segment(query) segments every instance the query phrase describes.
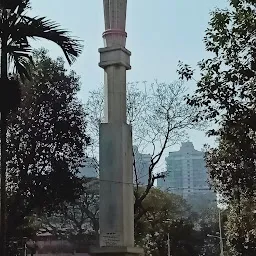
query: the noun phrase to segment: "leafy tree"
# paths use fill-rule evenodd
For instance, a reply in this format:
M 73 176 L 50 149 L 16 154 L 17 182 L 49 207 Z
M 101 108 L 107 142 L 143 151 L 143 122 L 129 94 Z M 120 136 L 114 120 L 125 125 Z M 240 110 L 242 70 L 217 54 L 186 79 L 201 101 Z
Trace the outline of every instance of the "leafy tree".
M 230 0 L 230 8 L 225 10 L 216 10 L 212 13 L 210 22 L 204 39 L 207 51 L 212 53 L 213 57 L 207 60 L 203 60 L 198 64 L 201 71 L 201 78 L 197 85 L 197 89 L 195 95 L 189 98 L 188 103 L 201 109 L 196 118 L 202 118 L 208 120 L 213 120 L 218 124 L 219 130 L 209 130 L 209 135 L 219 135 L 219 147 L 215 149 L 210 150 L 207 159 L 207 164 L 210 171 L 211 178 L 216 189 L 227 196 L 234 196 L 238 190 L 243 193 L 252 192 L 254 188 L 256 174 L 255 161 L 255 147 L 256 115 L 255 106 L 256 92 L 255 88 L 256 56 L 256 42 L 255 38 L 256 20 L 255 4 L 254 1 Z M 183 77 L 191 78 L 192 72 L 188 65 L 183 65 L 179 71 Z
M 184 255 L 180 253 L 186 250 L 179 247 L 188 247 L 192 245 L 189 241 L 193 225 L 190 219 L 188 221 L 189 209 L 184 200 L 178 196 L 162 192 L 156 189 L 152 189 L 147 197 L 143 202 L 143 207 L 147 210 L 147 214 L 140 219 L 136 224 L 135 231 L 137 245 L 143 246 L 148 254 L 157 255 L 167 252 L 166 241 L 167 243 L 167 233 L 169 232 L 172 239 L 171 243 L 173 251 L 179 255 Z M 99 182 L 96 180 L 86 180 L 84 184 L 84 194 L 74 203 L 64 205 L 59 212 L 52 215 L 41 218 L 42 227 L 60 238 L 71 241 L 78 249 L 88 244 L 88 242 L 97 243 L 97 235 L 99 230 L 98 221 L 98 209 L 99 199 L 98 188 Z
M 0 250 L 2 255 L 6 256 L 6 174 L 7 140 L 6 142 L 7 126 L 7 120 L 9 112 L 16 109 L 20 103 L 20 86 L 18 76 L 22 81 L 26 78 L 30 78 L 29 68 L 33 62 L 31 54 L 31 45 L 28 39 L 43 38 L 53 42 L 60 46 L 70 65 L 81 52 L 81 45 L 77 40 L 70 37 L 67 31 L 60 29 L 58 24 L 49 20 L 44 17 L 31 17 L 27 15 L 27 11 L 30 6 L 30 0 L 7 0 L 5 1 L 1 1 L 0 7 L 1 15 L 0 19 L 1 57 L 1 72 L 0 103 L 1 121 L 0 125 L 1 149 L 1 227 Z M 19 75 L 12 80 L 8 74 L 9 67 L 13 67 L 15 73 Z
M 195 109 L 187 105 L 184 99 L 186 88 L 182 82 L 166 83 L 160 83 L 157 81 L 151 85 L 145 82 L 141 84 L 139 83 L 128 83 L 127 88 L 127 122 L 133 126 L 133 145 L 137 145 L 140 152 L 145 152 L 145 148 L 150 151 L 150 163 L 146 174 L 140 170 L 140 165 L 134 156 L 133 170 L 134 168 L 135 198 L 135 211 L 136 215 L 135 222 L 137 222 L 145 213 L 142 207 L 142 203 L 148 195 L 156 180 L 163 177 L 163 174 L 154 172 L 163 157 L 165 152 L 169 147 L 174 145 L 185 139 L 187 134 L 187 129 L 192 128 L 198 128 L 200 124 L 193 124 L 192 121 L 196 115 Z M 90 92 L 86 106 L 88 111 L 88 126 L 92 139 L 91 154 L 94 156 L 98 154 L 98 137 L 99 125 L 103 120 L 104 97 L 102 87 Z M 141 178 L 146 179 L 146 184 L 141 184 Z M 144 186 L 143 193 L 141 186 Z
M 218 225 L 218 219 L 216 211 L 212 209 L 199 215 L 192 213 L 186 201 L 179 196 L 160 191 L 160 190 L 153 188 L 143 202 L 143 207 L 147 213 L 136 222 L 135 231 L 135 238 L 136 244 L 144 248 L 147 255 L 162 255 L 167 254 L 167 238 L 169 233 L 170 241 L 172 255 L 210 255 L 215 256 L 219 251 L 219 239 L 208 237 L 207 234 L 217 235 Z M 78 250 L 82 248 L 85 249 L 92 245 L 97 245 L 99 228 L 98 221 L 99 199 L 99 181 L 95 179 L 90 179 L 84 178 L 84 192 L 79 199 L 72 203 L 66 203 L 56 212 L 49 215 L 40 216 L 40 227 L 56 236 L 55 237 L 70 241 Z
M 78 248 L 89 246 L 97 244 L 99 231 L 99 183 L 98 179 L 92 178 L 87 178 L 83 177 L 83 187 L 81 195 L 73 202 L 67 202 L 61 205 L 61 207 L 57 211 L 47 215 L 40 215 L 40 226 L 45 230 L 53 234 L 58 238 L 70 241 L 73 244 Z
M 194 223 L 198 232 L 194 235 L 197 235 L 199 240 L 199 241 L 203 241 L 202 247 L 201 248 L 200 255 L 206 255 L 211 256 L 220 255 L 220 241 L 219 234 L 220 236 L 219 229 L 219 209 L 218 209 L 216 204 L 214 205 L 210 205 L 210 207 L 203 210 L 199 213 L 197 213 L 196 220 Z M 221 224 L 223 233 L 225 234 L 223 228 L 224 224 L 226 220 L 226 214 L 223 210 L 221 213 Z M 223 239 L 225 239 L 225 237 L 223 234 Z
M 255 188 L 255 147 L 256 115 L 255 106 L 256 92 L 255 88 L 256 56 L 256 42 L 255 37 L 256 21 L 255 2 L 248 0 L 229 0 L 230 8 L 223 10 L 218 9 L 211 13 L 211 17 L 204 41 L 206 46 L 206 50 L 214 56 L 206 60 L 203 60 L 198 64 L 201 72 L 201 77 L 197 84 L 196 94 L 188 99 L 188 103 L 201 109 L 196 118 L 213 121 L 217 124 L 217 129 L 213 129 L 209 131 L 209 135 L 219 135 L 219 147 L 215 149 L 210 150 L 207 159 L 207 163 L 213 183 L 217 190 L 225 194 L 226 197 L 237 197 L 237 193 L 252 193 Z M 188 65 L 181 65 L 179 71 L 181 77 L 190 79 L 194 73 Z
M 140 218 L 136 225 L 135 234 L 136 243 L 144 248 L 146 255 L 152 255 L 156 256 L 161 255 L 167 255 L 167 238 L 169 233 L 170 241 L 171 255 L 191 255 L 197 255 L 201 249 L 201 245 L 198 244 L 204 241 L 203 240 L 199 241 L 198 233 L 194 228 L 194 221 L 193 215 L 184 199 L 177 195 L 161 191 L 153 188 L 143 202 L 143 207 L 146 211 L 146 214 Z
M 30 17 L 27 12 L 31 7 L 31 0 L 11 0 L 7 1 L 3 1 L 0 7 L 2 11 L 9 9 L 10 11 L 5 15 L 1 15 L 1 23 L 0 34 L 2 39 L 3 35 L 7 40 L 7 45 L 6 52 L 9 56 L 9 60 L 13 61 L 13 65 L 10 66 L 23 78 L 29 78 L 28 65 L 29 63 L 33 63 L 32 54 L 31 56 L 32 50 L 29 39 L 42 38 L 56 43 L 62 50 L 69 64 L 71 64 L 81 52 L 82 46 L 78 40 L 70 36 L 68 31 L 61 29 L 58 24 L 44 17 Z
M 240 202 L 234 200 L 229 206 L 228 210 L 227 220 L 225 224 L 225 232 L 227 239 L 227 246 L 228 246 L 227 250 L 230 254 L 235 256 L 246 255 L 250 256 L 255 255 L 256 251 L 256 231 L 255 226 L 256 220 L 255 201 L 254 197 L 250 199 L 242 197 L 244 198 L 240 198 Z
M 208 148 L 206 159 L 212 184 L 217 191 L 223 195 L 230 208 L 227 227 L 228 242 L 231 247 L 231 255 L 254 255 L 253 247 L 255 239 L 253 229 L 249 228 L 253 222 L 252 211 L 247 209 L 246 204 L 255 200 L 256 163 L 255 159 L 256 107 L 256 89 L 255 85 L 256 65 L 256 8 L 254 0 L 228 0 L 229 8 L 224 10 L 215 10 L 211 15 L 211 19 L 204 40 L 207 50 L 212 57 L 199 63 L 201 77 L 197 84 L 197 89 L 194 95 L 188 98 L 188 103 L 201 109 L 195 121 L 200 119 L 212 121 L 216 124 L 217 129 L 211 129 L 208 134 L 217 136 L 218 142 L 218 148 Z M 179 74 L 184 78 L 191 79 L 194 71 L 187 65 L 180 64 Z
M 8 237 L 14 237 L 20 234 L 17 230 L 24 225 L 27 218 L 35 213 L 48 212 L 54 210 L 65 201 L 72 201 L 79 196 L 82 190 L 82 182 L 75 176 L 85 159 L 85 149 L 90 140 L 86 134 L 86 115 L 83 106 L 76 96 L 80 88 L 79 77 L 72 71 L 68 73 L 64 66 L 64 61 L 60 58 L 54 60 L 50 58 L 45 50 L 34 52 L 34 66 L 31 66 L 31 72 L 33 79 L 30 81 L 26 81 L 22 87 L 22 98 L 21 105 L 16 113 L 12 113 L 8 121 L 7 140 L 8 143 L 7 158 L 8 225 Z

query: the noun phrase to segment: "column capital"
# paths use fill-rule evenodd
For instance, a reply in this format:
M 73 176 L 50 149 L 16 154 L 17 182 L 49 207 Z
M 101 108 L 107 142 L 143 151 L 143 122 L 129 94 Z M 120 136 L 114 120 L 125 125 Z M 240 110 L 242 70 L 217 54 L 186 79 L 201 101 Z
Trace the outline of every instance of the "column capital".
M 101 48 L 99 49 L 100 55 L 100 61 L 99 66 L 104 69 L 109 66 L 122 66 L 126 67 L 127 70 L 131 70 L 130 61 L 131 52 L 124 47 L 104 47 L 106 48 Z
M 106 47 L 116 46 L 120 46 L 125 47 L 126 43 L 126 39 L 127 35 L 125 31 L 126 23 L 127 1 L 128 0 L 103 0 L 104 6 L 105 31 L 103 34 L 104 42 Z

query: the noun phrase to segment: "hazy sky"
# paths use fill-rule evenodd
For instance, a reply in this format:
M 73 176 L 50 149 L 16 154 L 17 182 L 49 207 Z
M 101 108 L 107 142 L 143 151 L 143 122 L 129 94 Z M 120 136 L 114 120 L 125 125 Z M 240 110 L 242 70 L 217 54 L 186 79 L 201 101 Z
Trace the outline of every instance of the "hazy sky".
M 128 36 L 127 47 L 132 53 L 131 64 L 133 69 L 128 72 L 128 81 L 144 81 L 153 82 L 156 78 L 161 82 L 171 82 L 177 79 L 176 69 L 178 61 L 181 60 L 194 66 L 198 61 L 206 56 L 202 39 L 209 20 L 209 12 L 216 7 L 222 8 L 226 6 L 226 0 L 128 0 L 127 27 Z M 104 29 L 103 10 L 103 0 L 32 0 L 32 15 L 45 16 L 60 23 L 62 27 L 72 31 L 72 35 L 76 36 L 83 40 L 85 45 L 83 53 L 77 61 L 72 67 L 81 77 L 82 85 L 80 96 L 85 103 L 89 91 L 96 87 L 103 82 L 103 70 L 98 67 L 99 56 L 98 49 L 103 46 L 102 37 L 102 33 Z M 202 132 L 189 132 L 190 139 L 194 144 L 196 149 L 200 149 L 205 142 L 212 142 L 206 138 Z M 33 44 L 37 47 L 42 46 L 48 48 L 53 57 L 61 55 L 61 51 L 57 47 L 52 44 L 43 41 Z

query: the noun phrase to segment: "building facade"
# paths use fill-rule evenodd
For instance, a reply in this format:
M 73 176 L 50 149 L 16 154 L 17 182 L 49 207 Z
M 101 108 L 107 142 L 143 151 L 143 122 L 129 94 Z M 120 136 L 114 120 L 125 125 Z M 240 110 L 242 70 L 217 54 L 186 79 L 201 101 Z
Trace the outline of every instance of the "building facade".
M 163 174 L 165 174 L 165 179 L 158 180 L 158 187 L 163 190 L 180 195 L 185 199 L 186 199 L 194 204 L 200 199 L 202 203 L 205 200 L 210 202 L 215 200 L 215 194 L 210 190 L 208 182 L 207 183 L 208 175 L 207 170 L 205 166 L 204 152 L 196 150 L 191 142 L 184 142 L 181 146 L 179 151 L 170 152 L 166 160 L 166 165 L 167 171 Z
M 150 154 L 146 154 L 140 153 L 137 146 L 133 146 L 133 150 L 135 163 L 136 172 L 135 174 L 135 170 L 134 168 L 133 180 L 135 185 L 136 183 L 136 174 L 137 176 L 138 184 L 142 186 L 146 186 L 148 183 L 148 179 L 149 175 L 148 175 L 151 162 L 151 156 Z

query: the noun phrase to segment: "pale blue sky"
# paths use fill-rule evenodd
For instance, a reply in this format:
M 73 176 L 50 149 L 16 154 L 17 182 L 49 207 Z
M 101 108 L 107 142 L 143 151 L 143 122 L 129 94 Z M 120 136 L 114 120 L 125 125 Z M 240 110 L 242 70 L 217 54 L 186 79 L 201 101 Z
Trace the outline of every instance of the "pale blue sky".
M 176 69 L 178 61 L 181 60 L 194 66 L 198 61 L 206 56 L 202 39 L 209 20 L 209 12 L 216 7 L 222 8 L 226 6 L 226 0 L 128 0 L 127 27 L 128 36 L 127 43 L 127 48 L 132 52 L 132 56 L 131 60 L 132 70 L 128 72 L 128 81 L 145 81 L 152 82 L 156 79 L 162 82 L 171 82 L 177 79 Z M 98 66 L 99 57 L 98 48 L 103 47 L 102 37 L 102 33 L 104 29 L 103 10 L 102 0 L 45 0 L 41 1 L 37 0 L 32 0 L 32 15 L 45 16 L 56 21 L 69 30 L 76 36 L 83 40 L 85 45 L 83 53 L 72 67 L 81 77 L 82 85 L 80 96 L 85 103 L 88 92 L 103 82 L 103 72 Z M 189 132 L 190 139 L 194 144 L 198 150 L 207 142 L 212 142 L 201 132 Z M 55 57 L 61 55 L 61 51 L 54 45 L 43 41 L 44 42 L 33 44 L 38 47 L 43 46 L 49 49 L 52 56 Z

